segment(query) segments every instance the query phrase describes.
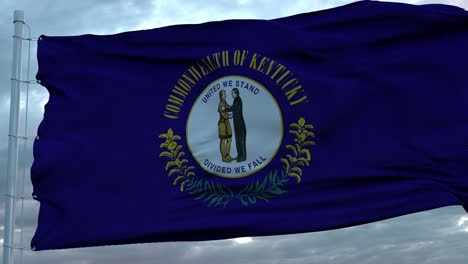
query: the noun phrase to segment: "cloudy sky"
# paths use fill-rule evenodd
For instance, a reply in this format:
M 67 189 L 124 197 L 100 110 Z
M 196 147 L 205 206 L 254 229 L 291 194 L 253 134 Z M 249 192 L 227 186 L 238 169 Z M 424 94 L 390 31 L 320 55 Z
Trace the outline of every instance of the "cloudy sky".
M 279 263 L 301 264 L 306 263 L 412 263 L 466 263 L 468 256 L 468 215 L 461 207 L 452 206 L 345 229 L 304 234 L 190 243 L 160 243 L 37 252 L 24 251 L 23 263 L 51 264 L 58 263 L 80 264 L 99 263 L 264 263 L 272 264 Z M 3 233 L 4 206 L 3 202 L 6 170 L 8 122 L 13 24 L 12 23 L 13 9 L 25 10 L 26 21 L 32 28 L 32 36 L 46 35 L 109 34 L 132 30 L 145 29 L 183 23 L 196 23 L 234 18 L 250 18 L 269 19 L 343 5 L 353 1 L 345 0 L 202 0 L 82 0 L 78 1 L 54 0 L 0 0 L 0 182 L 2 197 L 0 201 L 0 232 Z M 49 100 L 45 88 L 35 85 L 30 87 L 30 110 L 28 135 L 34 135 L 43 113 L 43 105 Z M 28 246 L 35 228 L 38 205 L 33 201 L 26 201 L 24 205 L 24 247 Z M 24 172 L 26 177 L 26 196 L 31 194 L 28 170 L 32 159 L 31 148 L 29 144 L 20 159 L 21 166 L 20 175 Z M 406 2 L 415 4 L 432 3 L 445 3 L 468 9 L 468 0 L 453 0 L 425 1 L 411 0 Z M 37 68 L 35 42 L 32 46 L 30 79 L 34 79 Z

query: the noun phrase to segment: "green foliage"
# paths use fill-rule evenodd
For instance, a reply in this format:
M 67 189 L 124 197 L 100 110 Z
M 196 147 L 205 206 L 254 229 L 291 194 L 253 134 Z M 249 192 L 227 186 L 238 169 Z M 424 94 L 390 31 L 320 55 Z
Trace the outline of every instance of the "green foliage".
M 281 174 L 279 175 L 277 170 L 273 171 L 270 171 L 268 175 L 261 182 L 257 181 L 248 185 L 237 194 L 235 198 L 237 198 L 242 204 L 246 206 L 250 204 L 255 204 L 258 199 L 268 202 L 276 196 L 283 194 L 287 192 L 283 187 L 289 180 L 289 178 L 284 171 L 281 171 Z
M 257 180 L 252 182 L 247 185 L 236 194 L 226 185 L 210 181 L 201 175 L 196 175 L 193 171 L 195 167 L 189 165 L 189 161 L 183 158 L 185 154 L 182 150 L 182 146 L 176 142 L 182 138 L 174 133 L 170 127 L 166 133 L 159 135 L 159 138 L 166 140 L 159 145 L 162 151 L 158 156 L 168 158 L 165 168 L 168 173 L 168 177 L 174 178 L 173 185 L 180 184 L 180 191 L 189 193 L 196 200 L 202 201 L 210 207 L 220 207 L 225 208 L 232 200 L 237 200 L 244 206 L 254 205 L 259 201 L 270 202 L 273 198 L 286 193 L 285 186 L 292 177 L 299 183 L 303 175 L 303 171 L 301 167 L 310 166 L 311 154 L 308 147 L 315 145 L 315 142 L 309 139 L 316 136 L 311 130 L 314 126 L 306 123 L 305 119 L 301 117 L 297 123 L 290 124 L 291 130 L 288 131 L 294 136 L 294 144 L 289 144 L 284 147 L 292 152 L 279 160 L 284 164 L 283 170 L 275 170 L 271 171 L 261 180 Z
M 206 180 L 193 178 L 192 180 L 188 180 L 187 184 L 186 191 L 193 195 L 195 200 L 200 200 L 205 202 L 210 207 L 225 207 L 233 200 L 238 200 L 245 206 L 251 205 L 257 203 L 257 201 L 262 200 L 268 202 L 273 198 L 287 192 L 284 188 L 285 184 L 289 181 L 289 178 L 283 170 L 280 175 L 276 169 L 275 171 L 271 172 L 261 181 L 252 182 L 237 193 L 234 193 L 228 186 L 218 183 L 210 182 Z
M 219 183 L 215 183 L 201 180 L 194 180 L 193 182 L 189 182 L 189 186 L 187 188 L 188 191 L 195 196 L 194 200 L 201 200 L 207 203 L 207 206 L 211 207 L 212 206 L 216 207 L 220 206 L 225 208 L 229 202 L 233 199 L 233 193 L 230 188 L 226 186 Z M 203 186 L 203 188 L 199 187 Z

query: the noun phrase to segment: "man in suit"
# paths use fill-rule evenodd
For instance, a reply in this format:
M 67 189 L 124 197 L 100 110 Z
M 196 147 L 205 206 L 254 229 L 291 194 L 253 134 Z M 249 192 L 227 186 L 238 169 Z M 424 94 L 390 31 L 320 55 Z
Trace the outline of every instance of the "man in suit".
M 238 155 L 236 159 L 237 162 L 241 162 L 246 160 L 246 127 L 243 115 L 243 109 L 242 100 L 239 95 L 239 91 L 238 88 L 233 88 L 231 93 L 234 100 L 231 106 L 228 106 L 226 109 L 227 112 L 233 112 L 233 120 L 237 151 Z

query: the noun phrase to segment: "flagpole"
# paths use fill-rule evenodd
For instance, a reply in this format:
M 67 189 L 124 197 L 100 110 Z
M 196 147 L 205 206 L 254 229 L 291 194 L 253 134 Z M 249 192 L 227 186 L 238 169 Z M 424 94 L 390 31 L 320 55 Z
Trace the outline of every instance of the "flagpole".
M 14 264 L 14 248 L 15 216 L 16 194 L 16 183 L 18 168 L 18 138 L 19 120 L 20 98 L 22 59 L 22 46 L 24 22 L 24 11 L 15 10 L 14 15 L 13 60 L 12 64 L 11 93 L 10 108 L 9 131 L 7 177 L 7 191 L 5 199 L 5 221 L 4 234 L 3 257 L 3 264 Z

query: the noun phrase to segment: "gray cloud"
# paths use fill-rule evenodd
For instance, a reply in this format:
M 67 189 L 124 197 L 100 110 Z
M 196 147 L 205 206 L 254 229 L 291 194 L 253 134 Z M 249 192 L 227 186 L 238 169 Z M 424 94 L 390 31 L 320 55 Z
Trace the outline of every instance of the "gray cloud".
M 453 206 L 400 217 L 361 226 L 331 231 L 291 235 L 254 238 L 252 243 L 239 244 L 231 240 L 185 243 L 160 243 L 37 252 L 25 251 L 23 263 L 81 263 L 195 263 L 254 263 L 263 264 L 288 263 L 292 264 L 315 263 L 409 263 L 465 263 L 468 256 L 466 249 L 468 238 L 468 222 L 458 225 L 465 213 L 461 207 Z M 182 23 L 194 23 L 235 18 L 274 18 L 341 5 L 350 2 L 341 0 L 317 1 L 277 1 L 267 0 L 249 1 L 219 0 L 193 1 L 164 0 L 158 1 L 142 0 L 138 1 L 84 0 L 80 1 L 24 0 L 2 0 L 0 6 L 0 50 L 5 51 L 0 54 L 0 135 L 7 135 L 8 123 L 8 106 L 10 82 L 12 39 L 12 14 L 14 9 L 25 10 L 26 20 L 32 27 L 34 37 L 40 34 L 51 35 L 104 34 Z M 32 86 L 30 100 L 30 123 L 27 135 L 34 135 L 42 117 L 43 105 L 47 99 L 47 92 L 40 86 Z M 25 203 L 24 228 L 24 245 L 27 246 L 36 226 L 38 204 L 28 199 Z M 7 136 L 0 139 L 0 183 L 2 194 L 0 209 L 0 226 L 2 226 L 4 210 L 3 198 L 5 182 Z M 19 157 L 22 165 L 27 168 L 31 162 L 31 148 Z M 467 8 L 468 0 L 448 0 L 439 2 L 453 4 Z M 31 79 L 37 70 L 35 58 L 35 45 L 33 45 Z M 30 194 L 32 190 L 29 179 L 25 194 Z M 411 3 L 429 3 L 429 1 L 415 1 Z
M 464 232 L 455 224 L 465 213 L 458 207 L 449 207 L 441 209 L 434 210 L 360 226 L 330 231 L 291 235 L 253 238 L 253 242 L 246 244 L 238 244 L 232 240 L 200 242 L 158 243 L 122 246 L 104 247 L 38 252 L 26 252 L 25 257 L 26 263 L 154 263 L 155 261 L 165 263 L 192 263 L 196 264 L 213 263 L 256 263 L 260 264 L 281 263 L 297 264 L 302 263 L 396 263 L 463 263 L 467 255 L 465 247 L 468 232 Z

